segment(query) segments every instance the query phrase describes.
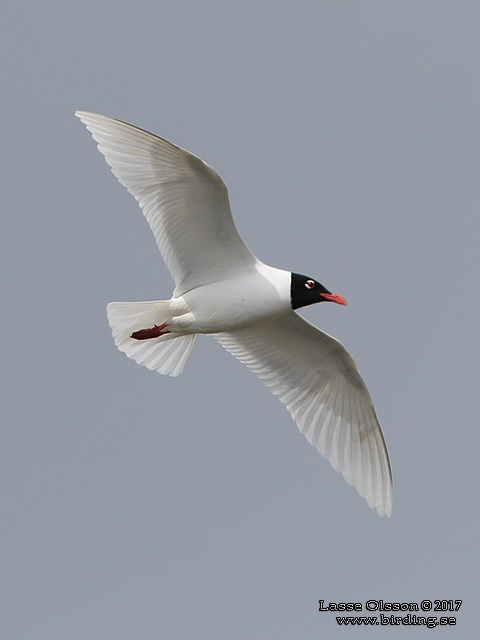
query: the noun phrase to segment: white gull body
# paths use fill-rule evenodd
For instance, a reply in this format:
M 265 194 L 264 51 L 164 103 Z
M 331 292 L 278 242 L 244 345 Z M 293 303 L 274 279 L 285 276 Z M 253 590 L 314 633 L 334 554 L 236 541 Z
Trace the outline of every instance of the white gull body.
M 216 172 L 198 157 L 152 134 L 122 122 L 96 114 L 78 111 L 77 115 L 88 128 L 115 175 L 137 200 L 154 234 L 160 250 L 176 284 L 172 299 L 146 302 L 116 302 L 108 304 L 107 315 L 117 347 L 136 362 L 160 373 L 176 377 L 182 370 L 198 333 L 211 334 L 231 353 L 253 370 L 287 408 L 303 434 L 381 516 L 392 513 L 392 482 L 387 450 L 368 390 L 353 360 L 341 344 L 300 317 L 292 307 L 292 273 L 266 265 L 256 258 L 242 240 L 233 222 L 226 186 Z M 159 334 L 149 339 L 132 337 L 154 327 Z
M 290 287 L 291 273 L 286 271 L 274 268 L 257 261 L 252 270 L 212 283 L 194 288 L 181 296 L 171 298 L 170 305 L 172 319 L 167 323 L 172 332 L 189 333 L 203 333 L 208 334 L 243 329 L 291 310 Z

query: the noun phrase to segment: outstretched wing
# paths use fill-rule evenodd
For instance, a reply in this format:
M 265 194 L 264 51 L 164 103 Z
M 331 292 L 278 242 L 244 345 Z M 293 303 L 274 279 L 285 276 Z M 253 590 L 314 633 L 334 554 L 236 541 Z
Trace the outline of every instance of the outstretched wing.
M 153 232 L 162 255 L 176 283 L 175 295 L 180 295 L 199 285 L 210 283 L 252 268 L 257 260 L 242 240 L 235 226 L 230 208 L 227 189 L 223 181 L 213 169 L 196 156 L 150 133 L 120 121 L 92 113 L 77 111 L 76 114 L 87 127 L 117 178 L 137 200 Z
M 392 480 L 387 450 L 368 390 L 353 360 L 340 342 L 319 330 L 292 311 L 255 327 L 227 333 L 215 334 L 216 339 L 231 353 L 254 371 L 287 408 L 303 434 L 345 479 L 348 484 L 355 486 L 360 495 L 365 498 L 370 507 L 375 508 L 380 516 L 390 516 L 392 511 Z

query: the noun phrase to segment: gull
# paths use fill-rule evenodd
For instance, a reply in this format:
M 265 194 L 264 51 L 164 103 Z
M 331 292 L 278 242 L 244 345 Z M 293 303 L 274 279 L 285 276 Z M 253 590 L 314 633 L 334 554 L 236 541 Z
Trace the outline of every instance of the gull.
M 116 346 L 137 363 L 165 375 L 178 376 L 183 369 L 198 334 L 212 334 L 221 345 L 253 371 L 286 407 L 306 438 L 382 517 L 392 513 L 392 478 L 386 446 L 370 395 L 353 359 L 339 341 L 307 322 L 295 311 L 305 306 L 326 301 L 347 305 L 343 297 L 330 291 L 313 278 L 266 265 L 253 254 L 241 238 L 234 224 L 226 185 L 215 170 L 195 155 L 151 133 L 121 121 L 93 113 L 77 111 L 75 115 L 86 125 L 114 174 L 136 199 L 150 226 L 165 262 L 176 284 L 171 299 L 142 302 L 111 302 L 107 307 L 108 320 Z

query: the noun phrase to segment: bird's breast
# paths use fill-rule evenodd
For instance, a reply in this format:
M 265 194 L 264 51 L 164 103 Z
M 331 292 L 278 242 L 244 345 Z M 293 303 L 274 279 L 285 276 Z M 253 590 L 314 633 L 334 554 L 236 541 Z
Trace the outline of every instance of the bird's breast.
M 173 320 L 174 326 L 180 330 L 198 333 L 217 333 L 223 331 L 232 331 L 251 326 L 256 323 L 286 312 L 291 308 L 289 288 L 290 275 L 275 269 L 275 280 L 267 273 L 256 270 L 248 274 L 231 278 L 196 288 L 177 299 L 172 299 L 172 309 L 181 312 Z

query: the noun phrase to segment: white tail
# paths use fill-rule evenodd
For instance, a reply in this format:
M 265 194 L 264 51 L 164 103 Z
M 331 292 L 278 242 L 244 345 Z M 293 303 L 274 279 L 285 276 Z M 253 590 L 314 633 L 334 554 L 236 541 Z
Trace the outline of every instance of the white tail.
M 155 370 L 164 375 L 177 376 L 181 373 L 194 343 L 195 334 L 182 335 L 167 333 L 159 337 L 145 340 L 137 340 L 131 337 L 133 332 L 138 331 L 167 323 L 171 317 L 169 307 L 169 301 L 153 301 L 149 302 L 113 302 L 107 305 L 107 315 L 116 346 L 130 358 L 151 370 Z

